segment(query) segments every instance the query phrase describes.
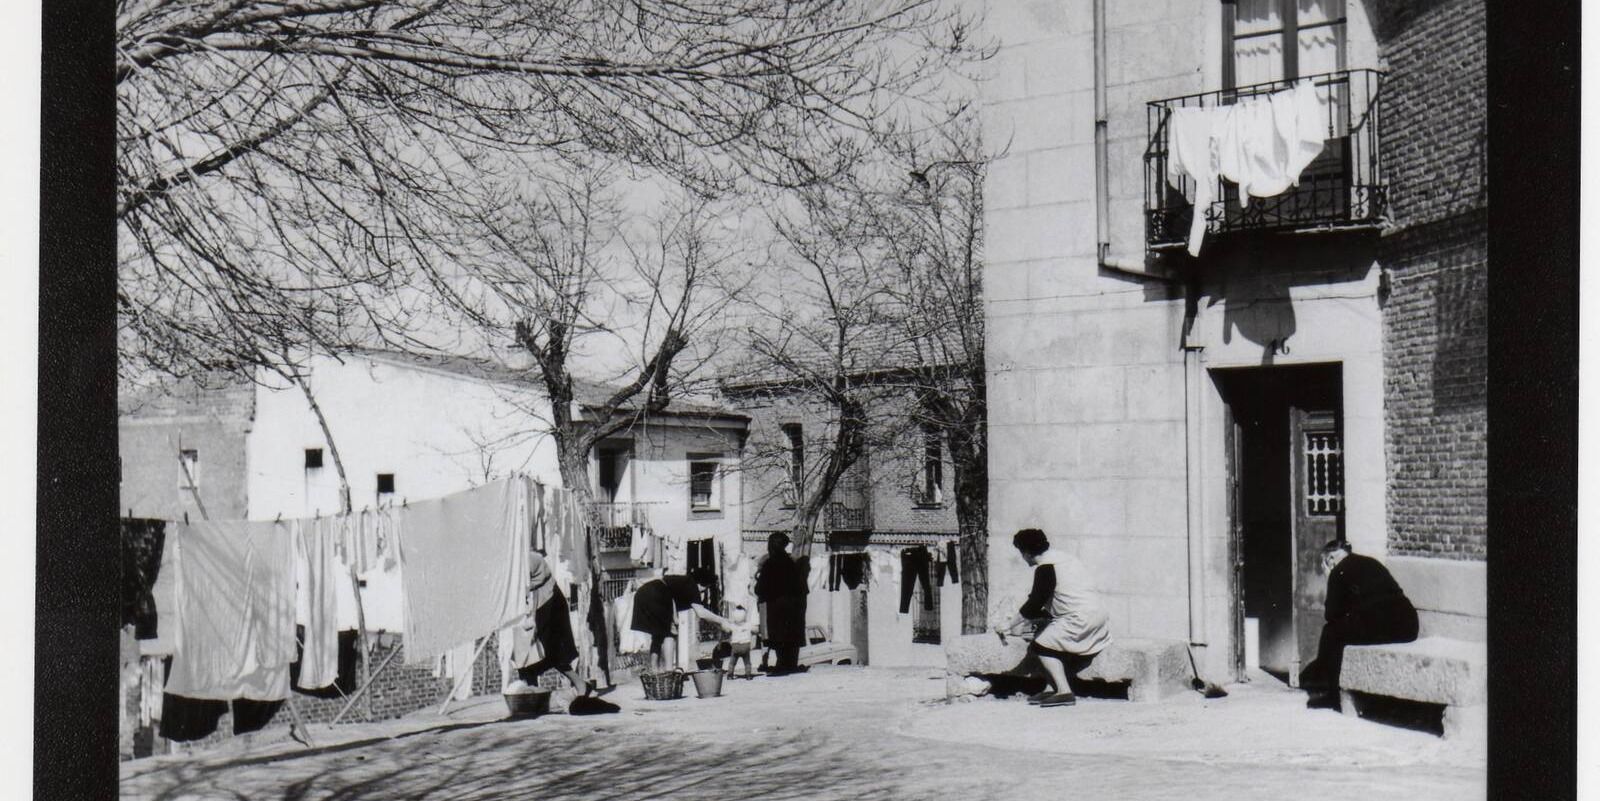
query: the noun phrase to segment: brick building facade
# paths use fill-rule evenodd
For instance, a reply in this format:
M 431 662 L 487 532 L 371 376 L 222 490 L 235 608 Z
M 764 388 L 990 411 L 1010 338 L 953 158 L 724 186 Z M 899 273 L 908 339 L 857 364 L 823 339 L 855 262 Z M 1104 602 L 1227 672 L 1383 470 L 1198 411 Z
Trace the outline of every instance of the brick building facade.
M 1385 157 L 1392 177 L 1390 227 L 1384 232 L 1382 260 L 1389 273 L 1389 293 L 1384 305 L 1389 547 L 1394 554 L 1473 560 L 1486 558 L 1487 428 L 1487 172 L 1486 15 L 1482 0 L 1423 3 L 1373 2 L 1375 31 L 1389 71 L 1384 105 Z
M 902 573 L 902 551 L 922 547 L 945 554 L 946 544 L 958 539 L 952 468 L 947 443 L 917 421 L 909 392 L 886 380 L 882 392 L 870 392 L 867 456 L 855 464 L 830 497 L 817 522 L 812 568 L 816 578 L 808 602 L 808 623 L 821 629 L 832 641 L 855 645 L 860 663 L 881 666 L 943 664 L 942 642 L 960 631 L 960 586 L 933 578 L 933 586 L 925 592 L 934 600 L 931 610 L 918 600 L 904 613 L 899 606 L 902 587 L 909 579 Z M 805 473 L 812 474 L 828 453 L 832 411 L 826 403 L 780 384 L 725 387 L 729 403 L 751 417 L 744 459 L 743 533 L 745 554 L 763 555 L 766 537 L 773 532 L 789 533 L 797 521 L 789 467 L 795 435 L 800 437 Z M 873 554 L 892 570 L 870 575 L 861 588 L 832 590 L 824 583 L 831 558 L 870 558 Z
M 119 396 L 119 448 L 120 512 L 135 517 L 182 519 L 187 513 L 199 517 L 196 494 L 208 513 L 222 519 L 245 518 L 248 503 L 248 471 L 245 442 L 256 420 L 256 387 L 248 382 L 215 377 L 202 381 L 185 381 L 162 387 L 125 389 Z M 184 471 L 186 458 L 196 486 L 191 490 Z

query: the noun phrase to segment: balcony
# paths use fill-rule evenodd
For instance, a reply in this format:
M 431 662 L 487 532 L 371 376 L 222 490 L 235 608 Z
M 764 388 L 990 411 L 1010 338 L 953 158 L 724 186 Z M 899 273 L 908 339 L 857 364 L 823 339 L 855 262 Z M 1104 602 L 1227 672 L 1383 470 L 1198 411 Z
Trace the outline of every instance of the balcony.
M 859 505 L 853 505 L 838 501 L 831 501 L 824 507 L 824 527 L 830 531 L 858 531 L 871 529 L 871 517 L 870 510 L 865 504 Z
M 1207 237 L 1245 231 L 1309 231 L 1377 228 L 1386 210 L 1386 187 L 1380 155 L 1381 125 L 1378 102 L 1382 74 L 1373 70 L 1349 70 L 1308 77 L 1314 84 L 1327 118 L 1327 136 L 1321 154 L 1302 171 L 1298 185 L 1275 197 L 1251 198 L 1245 208 L 1240 207 L 1238 185 L 1220 178 L 1214 200 L 1204 209 Z M 1194 215 L 1192 178 L 1184 177 L 1176 187 L 1168 179 L 1169 123 L 1173 109 L 1222 106 L 1292 88 L 1294 82 L 1279 81 L 1155 101 L 1147 103 L 1148 146 L 1145 154 L 1144 185 L 1147 248 L 1154 251 L 1184 248 Z
M 601 553 L 624 551 L 629 551 L 631 540 L 630 525 L 649 525 L 647 505 L 642 503 L 616 503 L 596 502 L 593 506 L 601 523 L 597 538 Z

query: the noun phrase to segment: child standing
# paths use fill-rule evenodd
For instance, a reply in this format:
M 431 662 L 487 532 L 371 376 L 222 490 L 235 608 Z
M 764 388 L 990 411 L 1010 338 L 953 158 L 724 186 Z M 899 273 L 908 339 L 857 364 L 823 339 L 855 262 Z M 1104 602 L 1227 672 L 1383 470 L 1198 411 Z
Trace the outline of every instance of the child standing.
M 754 679 L 751 657 L 753 638 L 753 631 L 748 612 L 742 605 L 737 605 L 729 616 L 729 625 L 724 626 L 730 633 L 731 650 L 725 672 L 731 676 L 739 659 L 743 659 L 745 667 L 745 679 Z

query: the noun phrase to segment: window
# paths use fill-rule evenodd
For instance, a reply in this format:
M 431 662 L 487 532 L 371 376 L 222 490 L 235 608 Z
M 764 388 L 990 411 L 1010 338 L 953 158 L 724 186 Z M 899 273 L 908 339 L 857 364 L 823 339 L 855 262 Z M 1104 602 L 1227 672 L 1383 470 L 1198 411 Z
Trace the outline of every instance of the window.
M 922 465 L 917 484 L 915 495 L 916 502 L 920 505 L 935 506 L 942 504 L 942 466 L 943 462 L 942 439 L 938 428 L 926 424 L 923 428 L 923 452 Z
M 200 482 L 200 464 L 197 450 L 191 449 L 182 449 L 180 453 L 180 463 L 182 470 L 180 488 L 198 488 Z
M 686 541 L 686 574 L 692 577 L 707 576 L 712 579 L 709 585 L 701 588 L 702 600 L 710 608 L 715 610 L 720 597 L 717 567 L 715 553 L 715 542 L 713 538 L 708 537 Z
M 1223 77 L 1224 88 L 1232 88 L 1346 70 L 1346 25 L 1345 0 L 1225 0 L 1222 4 L 1224 40 Z
M 630 459 L 630 451 L 616 448 L 603 448 L 598 453 L 598 482 L 605 503 L 616 503 L 621 491 Z
M 789 450 L 788 457 L 788 487 L 785 499 L 785 504 L 792 507 L 798 504 L 804 484 L 804 447 L 803 430 L 801 424 L 784 424 L 782 429 L 788 441 Z
M 306 470 L 322 469 L 323 465 L 323 448 L 306 448 L 304 452 L 304 466 Z
M 392 497 L 395 492 L 395 475 L 391 473 L 380 473 L 376 475 L 377 493 L 377 501 L 381 505 L 386 501 L 392 501 Z
M 690 506 L 693 511 L 712 511 L 720 508 L 720 485 L 717 461 L 693 461 L 689 463 L 690 483 Z
M 1342 444 L 1340 434 L 1334 431 L 1314 432 L 1309 431 L 1304 433 L 1306 462 L 1305 483 L 1306 513 L 1311 516 L 1336 516 L 1343 508 Z

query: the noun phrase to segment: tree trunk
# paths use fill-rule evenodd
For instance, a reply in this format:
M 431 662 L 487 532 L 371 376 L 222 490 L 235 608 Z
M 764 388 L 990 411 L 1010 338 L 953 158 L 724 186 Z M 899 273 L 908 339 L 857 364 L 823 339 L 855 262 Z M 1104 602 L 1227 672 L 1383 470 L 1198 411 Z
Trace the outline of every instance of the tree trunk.
M 981 379 L 981 362 L 978 376 L 972 382 L 975 391 L 950 432 L 960 549 L 962 588 L 962 627 L 965 634 L 981 633 L 989 629 L 987 556 L 989 543 L 987 493 L 988 487 L 985 385 Z
M 987 563 L 988 541 L 987 516 L 987 480 L 982 476 L 983 468 L 965 470 L 957 466 L 956 509 L 958 521 L 960 560 L 959 566 L 962 582 L 962 630 L 964 634 L 982 633 L 988 629 L 988 586 Z
M 310 387 L 303 377 L 294 375 L 289 378 L 303 393 L 324 437 L 339 480 L 340 490 L 340 513 L 347 514 L 353 512 L 352 494 L 343 462 L 328 423 Z
M 339 480 L 340 490 L 340 514 L 353 514 L 353 499 L 345 467 L 328 423 L 309 385 L 303 376 L 296 374 L 289 379 L 300 388 L 322 432 Z M 350 566 L 349 576 L 356 604 L 361 670 L 360 683 L 364 686 L 371 681 L 371 652 L 361 593 L 361 584 L 355 568 Z M 372 721 L 371 694 L 363 694 L 363 710 L 367 719 Z

